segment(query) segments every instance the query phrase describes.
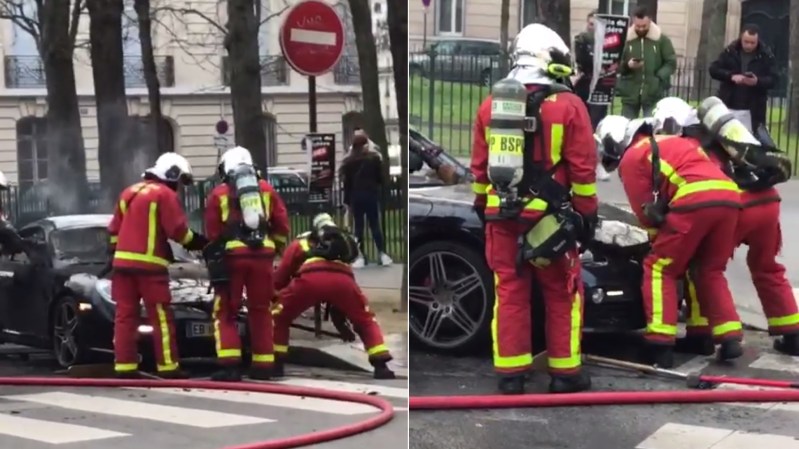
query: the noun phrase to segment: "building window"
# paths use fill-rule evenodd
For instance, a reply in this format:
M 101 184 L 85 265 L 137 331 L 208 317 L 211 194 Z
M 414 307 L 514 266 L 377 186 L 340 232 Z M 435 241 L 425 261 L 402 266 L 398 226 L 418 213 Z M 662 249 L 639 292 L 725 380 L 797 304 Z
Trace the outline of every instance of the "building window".
M 47 156 L 47 123 L 46 118 L 30 117 L 24 117 L 17 121 L 16 131 L 17 149 L 18 181 L 21 188 L 29 187 L 38 182 L 46 180 L 48 175 Z
M 599 3 L 598 12 L 602 14 L 608 14 L 628 16 L 632 13 L 632 11 L 636 6 L 636 0 L 600 0 Z
M 437 4 L 436 10 L 438 15 L 437 24 L 437 34 L 442 35 L 459 35 L 463 34 L 463 30 L 464 16 L 463 12 L 464 8 L 464 0 L 440 0 Z
M 264 121 L 266 140 L 266 162 L 269 167 L 277 165 L 277 122 L 275 116 L 268 114 L 264 114 Z
M 520 6 L 521 10 L 519 15 L 520 21 L 520 29 L 528 25 L 536 22 L 537 18 L 538 4 L 538 0 L 520 0 Z
M 375 2 L 373 9 L 373 12 L 378 15 L 382 14 L 382 3 L 378 2 Z

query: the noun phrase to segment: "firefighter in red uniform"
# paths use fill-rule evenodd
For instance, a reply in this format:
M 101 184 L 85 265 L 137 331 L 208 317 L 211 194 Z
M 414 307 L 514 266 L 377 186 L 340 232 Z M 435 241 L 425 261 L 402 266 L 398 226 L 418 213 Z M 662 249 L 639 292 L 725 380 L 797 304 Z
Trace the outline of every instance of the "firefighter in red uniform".
M 729 154 L 719 143 L 719 136 L 711 134 L 709 130 L 700 123 L 696 110 L 680 98 L 670 97 L 660 100 L 653 111 L 653 116 L 661 123 L 671 123 L 662 132 L 670 134 L 693 135 L 704 141 L 709 155 L 741 188 L 742 210 L 739 215 L 735 240 L 737 245 L 748 244 L 747 264 L 767 320 L 770 335 L 779 336 L 774 342 L 775 350 L 790 355 L 799 356 L 799 309 L 791 286 L 785 275 L 785 267 L 776 260 L 781 245 L 780 212 L 780 196 L 773 183 L 785 181 L 787 177 L 771 178 L 765 171 L 765 165 L 745 168 L 740 164 L 734 164 Z M 688 314 L 686 322 L 687 336 L 678 343 L 677 350 L 709 356 L 714 351 L 707 320 L 701 313 L 694 283 L 689 278 L 688 291 Z M 777 148 L 767 135 L 761 135 L 759 148 Z M 764 185 L 751 185 L 752 179 L 767 180 Z M 717 117 L 724 117 L 728 111 L 721 110 Z M 754 144 L 755 136 L 751 136 L 750 142 Z M 753 179 L 751 169 L 756 175 Z M 739 128 L 744 125 L 735 123 Z
M 185 158 L 175 153 L 165 153 L 160 156 L 152 167 L 145 171 L 143 181 L 126 188 L 121 194 L 108 229 L 111 238 L 110 248 L 113 252 L 112 295 L 116 304 L 114 335 L 115 369 L 118 377 L 138 377 L 138 329 L 140 317 L 140 300 L 143 300 L 147 318 L 153 329 L 152 337 L 159 376 L 166 378 L 185 378 L 189 376 L 179 368 L 179 359 L 169 285 L 168 266 L 172 258 L 168 239 L 178 242 L 190 250 L 201 250 L 207 242 L 205 237 L 190 230 L 177 193 L 179 183 L 189 184 L 192 180 L 191 167 Z
M 220 159 L 219 174 L 223 182 L 212 190 L 207 200 L 205 212 L 205 229 L 211 243 L 205 253 L 210 278 L 215 290 L 213 317 L 214 321 L 217 357 L 223 369 L 211 376 L 214 381 L 241 381 L 241 344 L 237 323 L 237 319 L 245 289 L 252 353 L 252 361 L 249 373 L 250 379 L 267 380 L 274 376 L 273 323 L 270 309 L 273 296 L 273 262 L 275 255 L 285 247 L 289 230 L 288 214 L 283 201 L 268 182 L 258 176 L 249 151 L 241 146 L 226 151 Z
M 339 228 L 328 214 L 318 214 L 313 221 L 313 231 L 301 235 L 290 244 L 281 260 L 275 276 L 275 288 L 279 293 L 273 312 L 275 323 L 275 348 L 277 355 L 278 370 L 282 375 L 284 357 L 288 350 L 290 324 L 303 312 L 318 303 L 325 301 L 352 323 L 355 331 L 362 340 L 371 364 L 375 367 L 374 375 L 375 379 L 392 379 L 396 377 L 387 364 L 392 358 L 384 342 L 380 327 L 368 306 L 367 299 L 356 282 L 350 265 L 358 256 L 358 245 L 353 237 Z
M 673 353 L 677 329 L 678 301 L 677 290 L 678 282 L 689 269 L 703 307 L 707 311 L 713 340 L 720 345 L 719 358 L 725 361 L 742 356 L 742 327 L 724 273 L 735 246 L 735 233 L 740 205 L 739 189 L 706 154 L 697 140 L 685 137 L 653 135 L 657 122 L 653 119 L 638 119 L 631 121 L 619 116 L 608 116 L 598 125 L 596 135 L 600 145 L 603 166 L 610 172 L 618 167 L 624 189 L 632 209 L 641 224 L 646 227 L 653 239 L 651 252 L 644 260 L 643 298 L 647 322 L 645 337 L 648 343 L 645 354 L 652 363 L 665 368 L 673 366 Z
M 522 394 L 525 389 L 525 375 L 533 363 L 530 307 L 533 281 L 539 282 L 545 303 L 548 366 L 551 377 L 549 391 L 555 393 L 577 392 L 591 388 L 590 376 L 581 369 L 581 348 L 583 305 L 581 270 L 576 243 L 592 237 L 597 223 L 596 171 L 597 159 L 590 120 L 583 102 L 559 81 L 567 79 L 571 72 L 568 47 L 554 31 L 540 24 L 526 26 L 515 38 L 513 51 L 514 65 L 507 79 L 500 81 L 479 108 L 475 122 L 471 167 L 474 176 L 475 208 L 486 221 L 486 259 L 495 276 L 495 308 L 492 326 L 494 368 L 499 376 L 499 390 L 504 394 Z

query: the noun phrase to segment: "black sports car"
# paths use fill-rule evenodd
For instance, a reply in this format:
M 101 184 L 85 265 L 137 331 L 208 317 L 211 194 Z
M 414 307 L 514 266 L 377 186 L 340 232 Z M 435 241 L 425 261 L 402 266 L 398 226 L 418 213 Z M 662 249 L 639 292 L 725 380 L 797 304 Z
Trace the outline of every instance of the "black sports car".
M 52 350 L 57 362 L 64 367 L 86 362 L 99 353 L 111 353 L 115 304 L 111 295 L 111 280 L 96 277 L 107 263 L 107 228 L 111 215 L 75 215 L 45 218 L 26 225 L 18 231 L 25 243 L 23 252 L 14 254 L 3 252 L 0 258 L 0 343 L 8 342 Z M 178 244 L 172 244 L 176 262 L 170 267 L 172 292 L 179 349 L 182 358 L 214 357 L 214 347 L 211 316 L 213 295 L 209 294 L 207 283 L 196 276 L 204 267 Z M 150 354 L 152 329 L 144 319 L 138 329 L 142 354 Z M 246 330 L 243 310 L 239 325 L 242 335 Z
M 426 187 L 420 182 L 412 185 L 409 194 L 409 243 L 410 247 L 409 272 L 409 329 L 414 341 L 430 348 L 455 352 L 466 352 L 488 341 L 494 301 L 493 276 L 485 261 L 483 225 L 472 207 L 473 195 L 468 184 L 441 186 L 440 182 Z M 625 331 L 643 328 L 645 324 L 640 289 L 642 272 L 641 261 L 649 247 L 645 231 L 632 224 L 635 220 L 631 213 L 618 206 L 601 204 L 600 215 L 603 219 L 602 230 L 581 256 L 586 297 L 584 326 L 587 331 Z M 534 345 L 540 349 L 544 341 L 543 306 L 539 293 L 533 297 Z

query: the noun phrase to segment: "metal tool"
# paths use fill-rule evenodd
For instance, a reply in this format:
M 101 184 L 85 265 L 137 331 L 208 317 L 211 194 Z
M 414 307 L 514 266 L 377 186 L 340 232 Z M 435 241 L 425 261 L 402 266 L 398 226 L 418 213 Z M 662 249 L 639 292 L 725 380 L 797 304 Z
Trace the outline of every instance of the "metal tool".
M 656 366 L 649 365 L 587 354 L 583 354 L 583 360 L 587 363 L 591 363 L 597 365 L 628 370 L 663 377 L 680 380 L 684 380 L 689 388 L 700 389 L 710 389 L 714 387 L 714 383 L 704 381 L 700 373 L 692 373 L 688 374 L 677 371 L 660 368 Z

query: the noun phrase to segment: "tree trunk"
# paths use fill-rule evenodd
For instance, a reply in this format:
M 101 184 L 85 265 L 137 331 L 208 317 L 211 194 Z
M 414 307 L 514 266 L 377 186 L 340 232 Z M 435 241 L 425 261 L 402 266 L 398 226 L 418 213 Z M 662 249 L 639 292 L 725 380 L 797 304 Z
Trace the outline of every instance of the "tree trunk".
M 539 22 L 554 30 L 566 43 L 571 42 L 570 19 L 570 0 L 546 0 L 546 1 L 537 1 Z
M 266 138 L 261 98 L 261 71 L 258 42 L 258 31 L 259 25 L 256 15 L 253 0 L 227 0 L 228 32 L 225 41 L 225 46 L 229 56 L 231 100 L 236 144 L 250 150 L 254 162 L 262 170 L 265 177 L 267 171 Z
M 129 146 L 131 123 L 128 113 L 125 87 L 122 28 L 123 0 L 87 0 L 90 23 L 89 29 L 90 47 L 97 113 L 98 137 L 98 161 L 100 172 L 100 180 L 105 198 L 105 206 L 110 207 L 124 188 L 135 181 L 142 171 L 136 171 L 146 166 L 143 153 Z
M 154 54 L 152 39 L 152 32 L 151 7 L 150 0 L 135 0 L 134 5 L 137 17 L 143 72 L 148 92 L 148 97 L 150 108 L 148 125 L 151 131 L 150 138 L 150 146 L 148 153 L 149 158 L 154 161 L 158 155 L 166 151 L 169 136 L 163 119 L 161 107 L 160 84 Z
M 509 15 L 510 5 L 510 0 L 501 0 L 500 23 L 500 43 L 499 68 L 499 73 L 502 77 L 509 72 L 509 56 L 508 51 L 509 29 L 510 13 Z
M 791 83 L 789 85 L 790 93 L 789 97 L 790 105 L 789 120 L 788 120 L 792 133 L 799 133 L 799 0 L 791 0 L 789 10 L 790 24 L 789 43 L 789 66 Z
M 407 21 L 407 0 L 394 0 L 388 2 L 387 19 L 393 73 L 395 88 L 400 131 L 402 185 L 407 185 L 408 181 L 408 123 L 407 119 L 408 113 L 408 78 L 407 74 L 408 60 Z M 408 279 L 408 267 L 406 262 L 403 266 L 403 275 L 400 310 L 407 311 L 408 303 L 408 294 L 406 286 Z M 402 204 L 407 204 L 407 189 L 402 189 Z M 406 237 L 404 243 L 406 256 L 409 252 Z M 407 230 L 405 232 L 407 238 Z
M 45 71 L 48 109 L 47 114 L 47 148 L 48 182 L 50 187 L 49 206 L 51 212 L 55 214 L 85 213 L 88 209 L 88 187 L 86 171 L 86 158 L 82 132 L 73 61 L 74 49 L 74 39 L 70 24 L 77 27 L 77 20 L 72 20 L 70 2 L 64 1 L 45 1 L 38 11 L 41 29 L 41 38 L 40 51 Z
M 711 95 L 714 91 L 711 79 L 708 72 L 709 64 L 715 60 L 726 44 L 725 40 L 728 5 L 727 0 L 703 0 L 702 18 L 699 43 L 693 73 L 694 78 L 693 82 L 694 88 L 690 99 L 697 100 Z

